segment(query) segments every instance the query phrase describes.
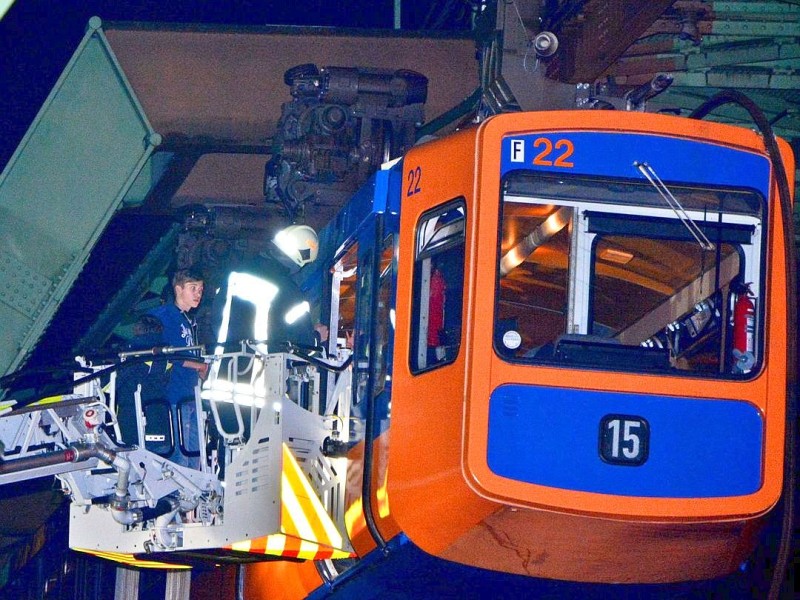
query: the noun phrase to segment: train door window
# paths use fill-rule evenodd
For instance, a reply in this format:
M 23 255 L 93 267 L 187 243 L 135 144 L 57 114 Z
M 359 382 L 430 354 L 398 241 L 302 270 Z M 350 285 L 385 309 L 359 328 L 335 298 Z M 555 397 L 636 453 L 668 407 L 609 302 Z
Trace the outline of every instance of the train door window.
M 458 354 L 461 340 L 464 269 L 465 235 L 465 204 L 462 198 L 423 214 L 417 227 L 413 289 L 411 351 L 410 361 L 412 373 L 417 373 L 453 362 Z
M 373 281 L 373 269 L 374 253 L 373 249 L 369 249 L 359 262 L 356 297 L 356 316 L 354 342 L 355 370 L 355 405 L 360 404 L 366 399 L 369 387 L 370 361 L 370 336 L 369 325 L 371 321 L 370 315 L 372 307 Z
M 364 256 L 359 256 L 359 244 L 353 244 L 332 269 L 333 281 L 331 303 L 332 318 L 331 323 L 331 331 L 336 331 L 336 343 L 352 351 L 354 355 L 354 366 L 353 407 L 363 403 L 368 386 L 369 364 L 369 340 L 366 326 L 370 321 L 369 316 L 371 292 L 371 270 L 369 266 L 372 261 L 373 252 L 369 249 Z
M 745 377 L 757 372 L 764 317 L 758 303 L 764 292 L 763 197 L 752 189 L 712 188 L 691 184 L 670 183 L 671 204 L 649 182 L 582 177 L 553 176 L 518 172 L 506 178 L 501 213 L 494 347 L 500 356 L 511 361 L 583 366 L 613 370 L 690 372 L 695 375 Z
M 332 343 L 344 346 L 352 346 L 355 329 L 356 313 L 357 278 L 358 256 L 358 244 L 353 244 L 345 254 L 334 266 L 331 270 L 332 279 L 331 302 L 331 329 L 329 333 Z
M 390 340 L 393 334 L 394 326 L 394 312 L 391 303 L 394 279 L 393 270 L 394 248 L 394 236 L 388 236 L 384 240 L 379 263 L 379 273 L 377 307 L 375 318 L 375 355 L 373 364 L 374 380 L 374 387 L 373 394 L 377 396 L 385 389 L 388 376 L 388 357 Z

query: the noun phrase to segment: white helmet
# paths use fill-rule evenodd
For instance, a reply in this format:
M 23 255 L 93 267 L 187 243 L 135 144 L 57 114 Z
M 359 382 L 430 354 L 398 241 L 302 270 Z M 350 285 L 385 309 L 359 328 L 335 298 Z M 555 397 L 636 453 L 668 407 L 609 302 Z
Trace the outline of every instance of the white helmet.
M 296 264 L 301 267 L 314 261 L 317 257 L 319 244 L 317 235 L 313 229 L 306 225 L 291 225 L 278 232 L 273 241 L 278 248 Z

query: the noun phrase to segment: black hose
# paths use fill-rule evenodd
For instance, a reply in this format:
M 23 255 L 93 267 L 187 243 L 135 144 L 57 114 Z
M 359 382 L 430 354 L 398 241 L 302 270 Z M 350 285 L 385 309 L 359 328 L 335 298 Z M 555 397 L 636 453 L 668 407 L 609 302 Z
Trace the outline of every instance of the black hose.
M 737 104 L 747 111 L 759 129 L 772 165 L 779 196 L 781 215 L 783 222 L 787 294 L 786 302 L 787 314 L 787 399 L 783 499 L 784 503 L 781 525 L 781 538 L 770 585 L 768 599 L 773 600 L 779 599 L 790 560 L 794 530 L 794 520 L 796 485 L 796 464 L 795 449 L 797 437 L 796 342 L 797 311 L 795 296 L 797 291 L 795 270 L 797 266 L 791 194 L 787 175 L 770 122 L 753 100 L 736 90 L 724 90 L 714 96 L 690 114 L 690 118 L 701 119 L 720 106 L 731 103 Z
M 159 517 L 168 514 L 177 509 L 177 501 L 169 498 L 160 498 L 154 508 L 144 507 L 140 509 L 143 521 L 147 521 L 154 520 Z
M 116 371 L 147 362 L 158 361 L 198 361 L 199 357 L 195 354 L 182 352 L 167 354 L 157 353 L 131 357 L 121 360 L 117 359 L 114 363 L 96 371 L 73 364 L 69 368 L 63 365 L 50 368 L 21 369 L 0 378 L 0 390 L 12 391 L 21 389 L 34 391 L 43 389 L 52 390 L 53 386 L 59 386 L 72 389 L 80 385 Z M 4 398 L 18 400 L 12 412 L 35 403 L 42 398 L 42 394 L 32 394 L 27 398 Z M 61 375 L 63 379 L 25 385 L 24 378 L 54 374 Z M 60 392 L 49 391 L 43 395 L 53 395 L 69 392 L 65 389 Z M 72 378 L 75 373 L 87 373 L 76 379 Z
M 352 362 L 353 356 L 352 354 L 340 364 L 331 363 L 315 355 L 313 352 L 305 350 L 295 346 L 291 346 L 290 349 L 291 353 L 324 370 L 337 373 L 343 372 L 349 367 Z

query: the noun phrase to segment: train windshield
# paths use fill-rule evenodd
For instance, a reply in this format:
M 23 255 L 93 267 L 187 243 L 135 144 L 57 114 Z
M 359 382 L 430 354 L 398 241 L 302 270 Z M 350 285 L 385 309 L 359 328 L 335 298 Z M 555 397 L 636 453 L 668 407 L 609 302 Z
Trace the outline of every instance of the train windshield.
M 499 356 L 514 362 L 544 363 L 634 371 L 676 371 L 717 376 L 745 376 L 756 371 L 759 360 L 759 337 L 763 326 L 758 303 L 763 293 L 762 261 L 763 197 L 751 190 L 710 188 L 653 181 L 614 180 L 584 177 L 561 177 L 515 172 L 504 179 L 497 276 L 494 346 Z

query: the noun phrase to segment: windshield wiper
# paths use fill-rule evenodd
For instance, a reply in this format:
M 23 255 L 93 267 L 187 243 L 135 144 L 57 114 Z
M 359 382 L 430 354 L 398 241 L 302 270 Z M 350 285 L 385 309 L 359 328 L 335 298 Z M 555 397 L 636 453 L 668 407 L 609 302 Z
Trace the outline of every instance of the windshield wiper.
M 655 171 L 648 163 L 636 161 L 634 165 L 653 186 L 698 243 L 703 250 L 709 251 L 714 249 L 714 245 L 707 237 L 701 229 L 691 218 L 681 204 L 659 177 Z

